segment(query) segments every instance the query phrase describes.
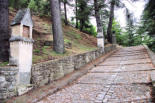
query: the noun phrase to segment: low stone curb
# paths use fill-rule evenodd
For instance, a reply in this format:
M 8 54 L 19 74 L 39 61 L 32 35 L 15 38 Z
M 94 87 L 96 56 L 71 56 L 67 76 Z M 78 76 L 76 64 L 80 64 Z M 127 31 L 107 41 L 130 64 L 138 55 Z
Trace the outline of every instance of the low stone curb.
M 147 51 L 148 54 L 152 62 L 152 63 L 154 66 L 155 68 L 155 53 L 154 53 L 149 49 L 147 45 L 143 45 Z M 154 88 L 155 86 L 155 71 L 152 71 L 151 74 L 151 81 Z
M 75 81 L 80 77 L 86 74 L 90 70 L 98 64 L 102 62 L 112 54 L 118 50 L 117 48 L 116 50 L 114 50 L 108 53 L 97 59 L 86 65 L 78 70 L 74 71 L 74 72 L 67 75 L 61 79 L 58 80 L 53 82 L 54 83 L 48 84 L 50 85 L 43 86 L 34 90 L 33 90 L 26 94 L 18 97 L 15 97 L 4 102 L 9 103 L 35 103 L 41 100 L 49 95 L 50 95 L 58 91 L 59 90 L 64 88 L 65 86 L 73 84 L 74 82 Z

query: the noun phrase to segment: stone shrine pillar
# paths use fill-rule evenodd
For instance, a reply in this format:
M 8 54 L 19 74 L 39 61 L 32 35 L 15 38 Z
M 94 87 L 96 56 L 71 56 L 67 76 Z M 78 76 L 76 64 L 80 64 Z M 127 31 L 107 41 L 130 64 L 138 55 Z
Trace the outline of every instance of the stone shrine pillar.
M 115 31 L 113 31 L 112 34 L 112 44 L 117 44 L 116 35 L 115 36 Z
M 33 45 L 32 32 L 33 24 L 31 16 L 30 9 L 22 9 L 24 10 L 19 10 L 16 15 L 16 16 L 12 22 L 11 25 L 12 32 L 10 40 L 10 55 L 9 64 L 11 65 L 18 66 L 19 70 L 17 81 L 17 84 L 20 85 L 29 85 L 30 83 L 31 74 L 32 60 Z
M 97 46 L 100 48 L 104 48 L 104 39 L 103 32 L 102 28 L 98 28 L 97 41 Z M 102 26 L 101 25 L 101 27 L 102 27 Z

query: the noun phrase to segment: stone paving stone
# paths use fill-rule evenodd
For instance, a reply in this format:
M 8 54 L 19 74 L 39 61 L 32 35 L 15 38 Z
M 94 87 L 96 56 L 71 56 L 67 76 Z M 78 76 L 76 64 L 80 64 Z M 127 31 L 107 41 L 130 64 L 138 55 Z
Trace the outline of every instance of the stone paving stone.
M 105 61 L 99 65 L 115 65 L 113 66 L 117 65 L 120 65 L 120 61 L 114 61 L 112 62 L 108 61 Z
M 139 59 L 145 59 L 150 57 L 146 54 L 144 55 L 145 54 L 138 56 L 137 55 L 133 56 L 128 56 L 116 57 L 112 57 L 107 59 L 107 60 L 112 62 L 115 61 L 122 60 L 122 57 L 126 57 L 126 60 L 125 61 L 129 60 L 133 60 L 134 58 L 134 60 Z
M 125 73 L 122 72 L 118 74 L 114 82 L 113 81 L 114 84 L 117 83 L 115 84 L 119 83 L 117 84 L 121 83 L 125 84 L 140 83 L 147 83 L 152 82 L 150 80 L 150 76 L 151 72 L 149 71 L 141 71 L 139 72 L 123 72 Z
M 144 64 L 135 64 L 131 65 L 126 65 L 124 70 L 121 71 L 134 71 L 132 72 L 137 71 L 141 71 L 144 70 L 142 71 L 153 70 L 154 69 L 155 71 L 155 69 L 152 64 L 146 64 L 148 65 Z
M 123 65 L 124 64 L 135 64 L 142 63 L 140 64 L 146 63 L 150 63 L 152 61 L 149 59 L 139 59 L 133 60 L 135 59 L 130 60 L 126 60 L 127 59 L 129 59 L 125 57 L 125 60 L 127 61 L 124 61 Z M 120 63 L 120 61 L 112 61 L 114 62 L 108 61 L 103 62 L 105 63 L 101 63 L 101 65 L 109 65 L 107 64 L 115 65 L 119 65 Z
M 111 72 L 114 71 L 112 72 L 119 71 L 120 70 L 119 66 L 120 68 L 119 64 L 118 66 L 101 66 L 103 65 L 95 67 L 91 70 L 89 71 L 92 72 L 100 72 L 98 73 L 107 72 Z
M 116 73 L 110 73 L 112 74 L 106 73 L 90 73 L 84 76 L 77 80 L 79 81 L 77 83 L 85 84 L 83 83 L 87 84 L 86 83 L 91 85 L 92 84 L 111 84 L 112 83 L 114 78 L 116 75 Z
M 75 84 L 73 85 L 72 85 L 64 89 L 63 89 L 56 93 L 48 97 L 48 101 L 50 101 L 52 103 L 94 103 L 95 100 L 98 93 L 100 93 L 100 91 L 107 91 L 107 88 L 102 85 L 95 85 L 91 84 L 93 85 L 83 84 Z M 41 102 L 38 103 L 45 103 L 41 101 Z
M 91 70 L 85 75 L 80 78 L 73 84 L 47 97 L 39 102 L 40 103 L 153 103 L 151 100 L 151 91 L 150 78 L 151 72 L 155 71 L 155 69 L 151 63 L 150 59 L 149 59 L 145 49 L 143 46 L 137 46 L 133 47 L 129 47 L 120 49 L 120 50 L 107 59 L 102 63 L 98 65 Z
M 105 60 L 107 61 L 111 61 L 111 62 L 115 61 L 119 61 L 122 60 L 122 57 L 110 57 Z
M 151 63 L 151 60 L 149 59 L 139 59 L 137 60 L 132 60 L 124 61 L 123 65 L 124 63 L 124 65 L 131 64 L 129 65 L 138 64 L 147 64 Z
M 124 103 L 125 101 L 129 101 L 129 103 L 131 103 L 133 100 L 133 102 L 135 101 L 139 101 L 139 102 L 140 103 L 143 103 L 141 102 L 140 102 L 142 99 L 142 101 L 148 99 L 152 98 L 151 97 L 150 93 L 151 89 L 149 86 L 141 85 L 113 85 L 110 89 L 111 92 L 113 92 L 113 95 L 109 96 L 105 96 L 105 99 L 104 97 L 103 101 L 106 100 L 107 100 L 107 103 L 115 103 L 120 102 Z M 137 103 L 137 102 L 134 102 L 136 103 Z

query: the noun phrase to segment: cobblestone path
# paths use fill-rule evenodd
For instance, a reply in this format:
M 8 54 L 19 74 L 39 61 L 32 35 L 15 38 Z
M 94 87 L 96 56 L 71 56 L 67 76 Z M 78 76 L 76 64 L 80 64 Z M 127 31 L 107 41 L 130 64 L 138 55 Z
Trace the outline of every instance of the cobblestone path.
M 150 73 L 155 69 L 151 63 L 151 60 L 150 60 L 146 51 L 143 46 L 135 46 L 137 47 L 133 47 L 123 48 L 118 51 L 108 58 L 102 63 L 98 65 L 91 70 L 85 75 L 80 78 L 71 85 L 57 92 L 56 93 L 45 98 L 39 102 L 37 103 L 154 103 L 152 102 L 151 101 L 151 88 Z

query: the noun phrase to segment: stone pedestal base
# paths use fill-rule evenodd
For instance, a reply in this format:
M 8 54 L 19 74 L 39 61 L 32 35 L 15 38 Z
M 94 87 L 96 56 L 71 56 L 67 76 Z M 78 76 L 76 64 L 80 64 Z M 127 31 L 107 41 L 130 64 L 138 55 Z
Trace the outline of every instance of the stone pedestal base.
M 104 48 L 104 38 L 102 37 L 98 37 L 97 40 L 97 46 L 100 48 Z

